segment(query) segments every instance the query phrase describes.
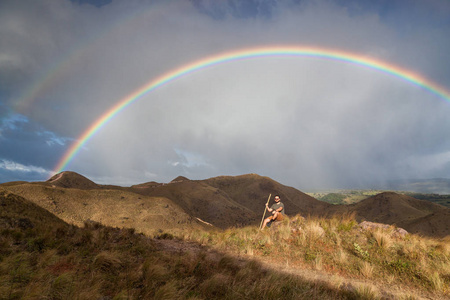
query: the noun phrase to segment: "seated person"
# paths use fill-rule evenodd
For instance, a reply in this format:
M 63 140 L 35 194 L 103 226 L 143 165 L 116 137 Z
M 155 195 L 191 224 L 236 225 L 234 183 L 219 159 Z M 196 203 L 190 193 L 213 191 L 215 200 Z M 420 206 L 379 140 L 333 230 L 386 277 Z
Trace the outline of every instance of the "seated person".
M 280 199 L 279 195 L 275 195 L 275 203 L 271 207 L 271 208 L 268 207 L 268 203 L 266 203 L 266 207 L 268 211 L 272 213 L 272 216 L 269 217 L 265 219 L 262 227 L 261 230 L 265 228 L 266 226 L 270 226 L 271 223 L 275 221 L 281 221 L 283 218 L 285 214 L 284 205 L 280 200 Z

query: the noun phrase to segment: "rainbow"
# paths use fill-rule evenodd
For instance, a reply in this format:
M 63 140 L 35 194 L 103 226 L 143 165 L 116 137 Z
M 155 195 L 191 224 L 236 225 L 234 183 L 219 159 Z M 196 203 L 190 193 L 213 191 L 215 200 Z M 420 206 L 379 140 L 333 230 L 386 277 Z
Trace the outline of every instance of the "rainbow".
M 122 19 L 118 19 L 119 21 L 112 23 L 103 30 L 93 31 L 83 40 L 79 44 L 72 48 L 66 54 L 56 58 L 54 62 L 46 69 L 39 74 L 36 81 L 25 89 L 17 98 L 14 102 L 13 105 L 14 110 L 18 112 L 25 111 L 28 109 L 32 109 L 33 102 L 37 101 L 40 95 L 42 95 L 48 90 L 57 85 L 59 80 L 64 77 L 67 72 L 69 72 L 72 66 L 82 60 L 90 48 L 102 37 L 107 37 L 115 32 L 116 27 L 126 27 L 129 22 L 145 14 L 150 8 L 158 15 L 163 15 L 167 13 L 162 6 L 149 5 L 147 9 L 141 9 L 125 15 Z
M 280 56 L 295 57 L 320 58 L 349 63 L 379 71 L 410 83 L 423 89 L 441 98 L 450 103 L 450 92 L 423 77 L 408 70 L 389 63 L 348 52 L 312 47 L 280 46 L 274 46 L 270 47 L 262 47 L 233 51 L 207 57 L 182 66 L 157 77 L 119 101 L 86 129 L 86 130 L 70 147 L 63 156 L 55 167 L 54 172 L 58 173 L 64 170 L 84 145 L 112 118 L 134 102 L 158 88 L 179 78 L 208 67 L 233 61 L 250 59 L 255 58 Z

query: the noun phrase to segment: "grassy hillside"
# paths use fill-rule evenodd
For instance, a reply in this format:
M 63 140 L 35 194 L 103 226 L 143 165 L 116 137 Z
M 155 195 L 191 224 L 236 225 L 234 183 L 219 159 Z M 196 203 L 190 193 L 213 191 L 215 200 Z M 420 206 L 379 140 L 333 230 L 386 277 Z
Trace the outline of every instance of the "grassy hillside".
M 127 187 L 98 185 L 81 175 L 71 172 L 63 172 L 42 183 L 9 183 L 0 185 L 4 189 L 22 196 L 48 210 L 67 222 L 81 226 L 86 220 L 93 220 L 109 226 L 134 228 L 139 232 L 151 234 L 159 230 L 191 230 L 195 228 L 207 228 L 218 227 L 224 229 L 259 224 L 268 195 L 272 194 L 272 202 L 275 194 L 279 194 L 289 216 L 300 214 L 304 216 L 329 216 L 354 212 L 358 221 L 367 220 L 400 226 L 411 232 L 440 237 L 450 235 L 450 209 L 430 202 L 395 193 L 380 193 L 349 205 L 333 205 L 316 199 L 294 188 L 283 185 L 267 177 L 251 174 L 236 176 L 221 176 L 203 180 L 190 180 L 184 177 L 178 177 L 168 184 L 151 182 Z
M 67 224 L 41 208 L 23 198 L 7 192 L 0 192 L 0 299 L 246 299 L 387 299 L 443 299 L 449 297 L 450 269 L 450 247 L 448 242 L 408 235 L 395 235 L 395 228 L 375 230 L 361 229 L 352 217 L 341 219 L 291 218 L 262 232 L 256 227 L 212 231 L 192 230 L 176 237 L 169 233 L 161 233 L 153 237 L 137 234 L 134 230 L 106 227 L 95 222 L 86 222 L 82 228 Z
M 0 192 L 0 281 L 0 299 L 246 299 L 443 299 L 449 297 L 450 269 L 450 247 L 448 242 L 408 235 L 396 235 L 396 228 L 362 229 L 352 217 L 342 219 L 292 218 L 263 231 L 254 226 L 217 231 L 187 230 L 176 237 L 167 232 L 151 237 L 135 233 L 134 229 L 123 229 L 107 227 L 95 222 L 88 222 L 81 228 L 63 222 L 45 210 L 16 195 Z
M 228 230 L 221 232 L 191 232 L 185 238 L 209 245 L 220 251 L 225 251 L 247 257 L 254 257 L 263 263 L 288 273 L 317 278 L 329 282 L 342 291 L 348 288 L 359 294 L 354 299 L 448 299 L 450 295 L 450 237 L 440 240 L 406 234 L 404 235 L 394 227 L 384 226 L 377 228 L 366 228 L 358 224 L 352 216 L 341 218 L 306 218 L 298 217 L 292 218 L 261 232 L 255 227 Z
M 92 190 L 54 187 L 44 184 L 34 184 L 26 183 L 9 186 L 2 186 L 5 190 L 23 197 L 53 213 L 63 220 L 73 225 L 82 226 L 86 220 L 96 221 L 109 226 L 119 227 L 134 228 L 139 232 L 151 234 L 159 230 L 182 228 L 191 229 L 205 227 L 170 200 L 163 197 L 149 197 L 126 191 L 120 190 L 96 189 Z
M 264 206 L 269 194 L 272 194 L 271 204 L 272 204 L 275 193 L 280 195 L 282 201 L 285 205 L 286 213 L 293 216 L 297 214 L 310 215 L 317 215 L 321 213 L 330 206 L 329 204 L 318 200 L 294 188 L 283 185 L 267 177 L 260 176 L 256 174 L 249 174 L 237 176 L 221 176 L 208 179 L 203 181 L 209 185 L 216 187 L 223 191 L 238 202 L 258 214 L 262 214 L 264 210 Z
M 408 232 L 439 237 L 444 237 L 450 234 L 450 218 L 445 217 L 450 214 L 450 209 L 445 207 L 428 201 L 416 199 L 406 195 L 399 194 L 392 192 L 383 192 L 359 202 L 348 205 L 334 205 L 326 212 L 330 216 L 334 214 L 354 214 L 357 221 L 363 221 L 365 220 L 398 226 L 407 230 Z
M 136 193 L 153 197 L 164 197 L 171 200 L 178 205 L 188 214 L 194 217 L 197 217 L 220 228 L 225 228 L 233 226 L 238 226 L 247 225 L 253 222 L 258 218 L 257 214 L 239 203 L 221 190 L 207 184 L 201 181 L 194 181 L 186 180 L 174 182 L 156 187 L 151 187 L 147 188 L 143 187 L 130 189 Z
M 40 231 L 44 231 L 48 228 L 54 227 L 69 226 L 65 222 L 58 218 L 53 214 L 39 206 L 19 196 L 0 189 L 0 228 L 7 230 L 11 228 L 18 228 L 25 232 L 30 229 Z M 19 233 L 18 238 L 21 237 Z
M 263 213 L 268 196 L 272 194 L 271 205 L 276 192 L 280 195 L 289 215 L 301 213 L 305 215 L 312 214 L 321 214 L 330 204 L 319 201 L 293 188 L 285 186 L 269 178 L 253 174 L 238 176 L 223 176 L 202 180 L 192 180 L 182 177 L 177 178 L 167 184 L 160 184 L 150 183 L 133 186 L 129 190 L 143 195 L 163 197 L 170 199 L 185 210 L 189 214 L 208 222 L 220 228 L 226 228 L 253 224 L 258 224 Z

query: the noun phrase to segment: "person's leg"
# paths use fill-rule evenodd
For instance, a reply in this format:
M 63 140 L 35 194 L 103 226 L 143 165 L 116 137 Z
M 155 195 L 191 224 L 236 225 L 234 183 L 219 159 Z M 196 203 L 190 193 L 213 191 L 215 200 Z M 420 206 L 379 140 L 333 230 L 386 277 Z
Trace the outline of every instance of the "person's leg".
M 278 217 L 280 213 L 279 212 L 275 212 L 272 217 L 272 220 L 277 221 L 278 221 Z
M 266 218 L 263 223 L 263 225 L 261 229 L 261 230 L 265 228 L 270 221 L 272 220 L 272 216 L 271 216 L 267 218 Z

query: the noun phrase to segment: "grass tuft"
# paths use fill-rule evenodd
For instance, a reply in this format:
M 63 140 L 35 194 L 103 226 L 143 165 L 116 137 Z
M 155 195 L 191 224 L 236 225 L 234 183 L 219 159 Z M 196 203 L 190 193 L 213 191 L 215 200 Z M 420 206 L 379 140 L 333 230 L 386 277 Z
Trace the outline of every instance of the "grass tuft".
M 362 284 L 358 284 L 355 288 L 354 292 L 356 299 L 367 300 L 373 300 L 380 299 L 380 297 L 377 291 L 372 285 Z

